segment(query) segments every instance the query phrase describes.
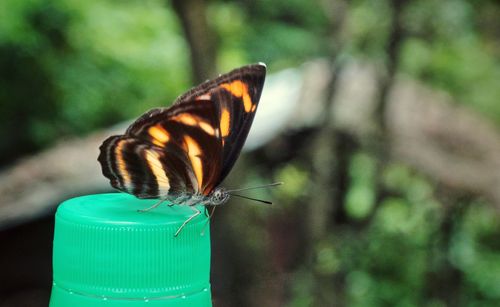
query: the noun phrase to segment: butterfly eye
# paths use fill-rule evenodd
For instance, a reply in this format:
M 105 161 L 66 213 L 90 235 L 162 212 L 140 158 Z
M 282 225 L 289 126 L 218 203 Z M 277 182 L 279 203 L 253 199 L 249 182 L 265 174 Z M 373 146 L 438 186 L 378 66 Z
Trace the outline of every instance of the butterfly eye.
M 213 205 L 220 205 L 224 203 L 228 200 L 229 196 L 229 194 L 225 192 L 221 189 L 216 189 L 212 194 L 210 198 L 210 204 Z

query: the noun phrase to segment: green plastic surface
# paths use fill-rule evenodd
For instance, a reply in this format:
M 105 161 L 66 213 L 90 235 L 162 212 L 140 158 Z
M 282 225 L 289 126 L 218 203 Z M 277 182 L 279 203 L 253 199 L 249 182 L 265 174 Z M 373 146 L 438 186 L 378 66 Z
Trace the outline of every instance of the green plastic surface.
M 90 306 L 211 306 L 211 300 L 209 279 L 210 267 L 210 241 L 208 220 L 203 207 L 197 207 L 202 213 L 187 224 L 176 238 L 174 234 L 182 223 L 194 213 L 193 208 L 181 206 L 168 206 L 164 204 L 148 212 L 136 212 L 155 204 L 158 200 L 140 200 L 130 195 L 121 193 L 91 195 L 75 198 L 63 202 L 57 210 L 55 227 L 53 257 L 53 274 L 54 280 L 50 304 L 51 307 L 68 306 L 75 307 Z

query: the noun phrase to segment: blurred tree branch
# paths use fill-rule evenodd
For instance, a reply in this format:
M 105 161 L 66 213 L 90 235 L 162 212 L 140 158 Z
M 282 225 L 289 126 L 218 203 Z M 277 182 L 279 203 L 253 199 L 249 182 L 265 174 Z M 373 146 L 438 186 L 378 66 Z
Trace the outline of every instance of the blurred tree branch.
M 312 169 L 318 191 L 313 192 L 317 198 L 317 205 L 309 208 L 311 221 L 308 237 L 312 238 L 311 242 L 318 237 L 322 237 L 334 221 L 343 207 L 342 203 L 346 192 L 342 187 L 346 184 L 345 169 L 348 165 L 339 164 L 349 158 L 345 156 L 343 143 L 346 139 L 337 135 L 341 132 L 336 129 L 333 116 L 331 112 L 338 83 L 338 77 L 342 72 L 344 64 L 338 57 L 345 43 L 342 38 L 345 27 L 345 17 L 348 6 L 345 1 L 335 1 L 323 4 L 330 18 L 330 56 L 328 60 L 329 66 L 322 76 L 326 76 L 324 92 L 319 97 L 322 101 L 322 109 L 327 111 L 320 114 L 315 135 L 311 136 L 314 149 L 308 151 L 305 155 L 311 155 Z M 326 164 L 332 168 L 325 168 Z
M 453 253 L 452 248 L 453 235 L 460 230 L 458 229 L 464 221 L 464 216 L 468 208 L 467 203 L 468 198 L 449 191 L 445 188 L 442 188 L 437 191 L 437 196 L 444 208 L 444 213 L 441 219 L 440 224 L 429 245 L 429 251 L 427 268 L 425 285 L 423 297 L 432 298 L 443 301 L 449 306 L 458 306 L 463 305 L 463 298 L 461 294 L 464 275 L 462 271 L 451 261 L 449 257 L 442 257 L 446 255 Z
M 313 273 L 313 306 L 324 306 L 343 305 L 344 299 L 341 295 L 346 292 L 338 288 L 345 284 L 341 281 L 346 277 L 342 274 L 325 274 L 318 269 L 318 263 L 319 244 L 328 237 L 329 233 L 333 232 L 337 224 L 345 220 L 344 203 L 350 182 L 348 175 L 349 162 L 352 156 L 352 143 L 349 136 L 336 128 L 332 111 L 336 93 L 339 85 L 339 77 L 342 73 L 345 63 L 340 60 L 339 54 L 345 46 L 345 26 L 348 4 L 344 1 L 333 1 L 323 4 L 329 18 L 330 45 L 329 58 L 330 66 L 328 83 L 322 101 L 322 109 L 325 110 L 317 123 L 319 128 L 312 137 L 312 149 L 307 152 L 305 157 L 311 161 L 313 182 L 311 194 L 315 199 L 314 206 L 308 206 L 309 220 L 306 236 L 308 243 L 305 247 L 306 262 L 314 268 Z
M 379 75 L 378 81 L 379 91 L 379 95 L 377 105 L 375 111 L 375 119 L 379 127 L 380 132 L 384 138 L 386 122 L 387 95 L 393 83 L 395 75 L 397 71 L 402 44 L 405 38 L 405 32 L 402 20 L 405 7 L 408 6 L 410 1 L 404 0 L 392 0 L 391 18 L 391 22 L 389 34 L 385 47 L 386 55 L 385 65 L 386 71 Z
M 391 0 L 391 21 L 389 35 L 387 40 L 385 49 L 387 54 L 385 62 L 385 71 L 377 75 L 378 94 L 374 113 L 375 131 L 373 138 L 369 143 L 369 151 L 373 152 L 376 159 L 376 166 L 374 182 L 375 196 L 375 207 L 371 212 L 370 220 L 377 211 L 376 210 L 385 197 L 387 193 L 383 183 L 383 172 L 386 168 L 390 160 L 390 144 L 391 140 L 388 135 L 387 126 L 387 114 L 388 96 L 394 84 L 394 80 L 398 67 L 401 49 L 405 38 L 406 33 L 404 29 L 402 20 L 405 7 L 407 7 L 411 1 L 403 0 Z
M 206 4 L 205 0 L 172 0 L 172 5 L 181 22 L 182 27 L 186 37 L 190 52 L 191 60 L 191 65 L 193 72 L 193 80 L 194 84 L 198 84 L 206 80 L 211 77 L 215 76 L 216 70 L 216 56 L 215 35 L 207 22 Z

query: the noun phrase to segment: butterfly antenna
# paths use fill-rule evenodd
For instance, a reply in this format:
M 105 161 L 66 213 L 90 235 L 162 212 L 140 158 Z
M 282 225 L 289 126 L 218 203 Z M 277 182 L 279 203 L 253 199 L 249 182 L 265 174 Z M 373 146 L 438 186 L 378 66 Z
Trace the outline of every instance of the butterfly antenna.
M 241 195 L 235 194 L 233 194 L 229 193 L 229 195 L 238 197 L 246 199 L 255 201 L 267 204 L 272 205 L 272 202 L 264 200 L 253 198 Z
M 226 192 L 228 193 L 244 191 L 249 190 L 265 188 L 267 188 L 281 185 L 284 183 L 282 182 L 276 182 L 274 183 L 268 184 L 259 186 L 243 188 L 239 189 L 227 190 Z

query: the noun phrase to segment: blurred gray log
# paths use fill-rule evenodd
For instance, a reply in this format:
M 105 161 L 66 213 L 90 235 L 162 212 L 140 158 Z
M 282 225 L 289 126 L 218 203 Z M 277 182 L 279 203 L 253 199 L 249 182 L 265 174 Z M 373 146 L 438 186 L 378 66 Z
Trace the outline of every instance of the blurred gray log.
M 35 218 L 54 210 L 56 205 L 65 199 L 83 194 L 110 191 L 112 190 L 107 181 L 101 174 L 100 167 L 97 160 L 99 146 L 106 137 L 124 130 L 124 124 L 104 131 L 100 131 L 83 138 L 62 141 L 55 146 L 33 156 L 22 159 L 9 168 L 0 173 L 0 229 Z
M 500 130 L 485 117 L 456 102 L 445 92 L 434 90 L 405 76 L 397 76 L 395 83 L 389 93 L 387 111 L 387 127 L 390 138 L 390 153 L 392 158 L 408 164 L 434 181 L 456 191 L 484 197 L 500 209 Z M 375 71 L 370 65 L 354 65 L 343 75 L 335 105 L 336 121 L 341 128 L 350 131 L 364 141 L 368 141 L 374 126 L 372 114 L 374 105 L 373 99 L 378 88 L 374 82 Z
M 464 107 L 456 104 L 447 94 L 433 91 L 423 85 L 407 79 L 401 78 L 391 94 L 391 108 L 390 129 L 394 142 L 392 150 L 395 157 L 411 165 L 418 170 L 450 188 L 484 196 L 491 201 L 500 209 L 500 136 L 498 128 L 484 118 Z
M 436 182 L 454 190 L 484 197 L 500 208 L 500 131 L 483 117 L 456 103 L 446 94 L 431 89 L 413 80 L 398 75 L 390 93 L 387 112 L 388 132 L 391 138 L 391 158 L 404 162 Z M 321 110 L 326 85 L 325 76 L 330 75 L 329 66 L 320 61 L 311 63 L 303 68 L 276 75 L 266 86 L 252 132 L 249 137 L 247 150 L 261 147 L 272 138 L 262 138 L 262 131 L 271 136 L 290 130 L 313 126 L 320 115 L 331 111 L 336 127 L 355 136 L 362 142 L 369 142 L 374 128 L 373 116 L 377 88 L 374 68 L 369 65 L 353 64 L 344 69 L 340 77 L 338 89 L 334 97 L 333 110 Z M 81 138 L 63 141 L 54 147 L 33 156 L 21 160 L 0 172 L 0 229 L 53 211 L 57 204 L 68 197 L 111 190 L 109 184 L 102 175 L 97 161 L 98 147 L 107 136 L 123 132 L 128 123 Z M 290 95 L 290 84 L 302 90 L 300 95 Z M 289 83 L 284 81 L 280 78 L 288 78 Z M 286 112 L 292 107 L 294 112 Z

